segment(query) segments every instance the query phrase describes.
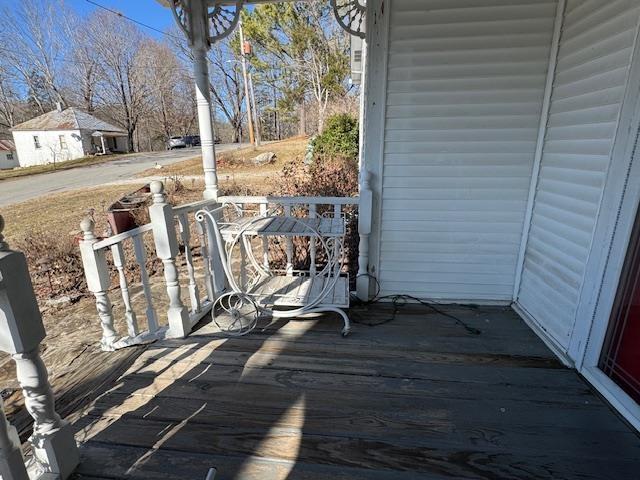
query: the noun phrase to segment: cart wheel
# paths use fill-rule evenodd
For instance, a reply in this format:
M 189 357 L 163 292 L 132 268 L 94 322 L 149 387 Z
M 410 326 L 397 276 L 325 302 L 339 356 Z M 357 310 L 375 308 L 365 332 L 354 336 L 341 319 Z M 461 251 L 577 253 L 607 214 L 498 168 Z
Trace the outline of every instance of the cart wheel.
M 248 294 L 234 292 L 224 294 L 217 299 L 212 310 L 212 319 L 221 331 L 231 336 L 242 336 L 248 334 L 256 327 L 259 316 L 259 308 L 253 299 Z

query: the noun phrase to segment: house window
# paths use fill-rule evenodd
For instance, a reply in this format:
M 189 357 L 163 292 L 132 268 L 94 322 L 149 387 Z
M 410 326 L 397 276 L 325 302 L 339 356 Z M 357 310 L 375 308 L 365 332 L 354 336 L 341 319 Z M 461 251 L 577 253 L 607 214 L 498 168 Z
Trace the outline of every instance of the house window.
M 14 158 L 13 153 L 9 153 L 6 155 L 6 159 L 10 161 L 12 161 Z
M 33 136 L 34 145 L 36 149 L 40 149 L 41 147 L 40 140 L 38 136 Z
M 67 146 L 66 139 L 64 135 L 60 135 L 59 137 L 60 147 L 62 149 L 67 149 Z

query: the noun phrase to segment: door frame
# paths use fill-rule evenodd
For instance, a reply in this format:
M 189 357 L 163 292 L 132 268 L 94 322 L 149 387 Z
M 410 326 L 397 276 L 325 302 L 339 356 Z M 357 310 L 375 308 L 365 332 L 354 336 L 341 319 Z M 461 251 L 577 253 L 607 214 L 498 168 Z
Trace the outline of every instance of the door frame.
M 600 211 L 594 234 L 591 253 L 588 260 L 574 327 L 567 355 L 574 360 L 577 369 L 636 429 L 640 430 L 640 406 L 598 367 L 600 357 L 608 330 L 610 319 L 640 202 L 640 34 L 637 33 L 628 82 L 620 116 L 617 135 L 612 155 L 611 165 L 606 179 Z

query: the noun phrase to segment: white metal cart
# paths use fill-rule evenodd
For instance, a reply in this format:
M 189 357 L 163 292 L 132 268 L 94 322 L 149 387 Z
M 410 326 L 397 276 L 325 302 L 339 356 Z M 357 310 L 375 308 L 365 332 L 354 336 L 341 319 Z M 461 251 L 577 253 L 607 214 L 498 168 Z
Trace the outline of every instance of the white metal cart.
M 342 336 L 349 335 L 351 327 L 349 319 L 344 310 L 349 308 L 349 275 L 342 272 L 346 223 L 343 216 L 335 217 L 299 218 L 287 215 L 264 214 L 259 216 L 244 216 L 244 212 L 238 204 L 227 204 L 215 210 L 199 210 L 195 218 L 201 222 L 207 222 L 214 234 L 230 290 L 217 299 L 212 315 L 219 327 L 231 335 L 243 335 L 253 330 L 260 315 L 267 315 L 277 318 L 294 318 L 316 313 L 335 312 L 343 318 Z M 323 252 L 324 262 L 319 267 L 314 263 L 304 270 L 297 270 L 288 262 L 286 267 L 274 265 L 269 257 L 267 245 L 270 240 L 283 239 L 287 248 L 292 250 L 295 238 L 307 240 L 309 248 Z M 220 220 L 225 209 L 229 209 L 235 218 L 229 221 Z M 224 328 L 219 321 L 220 315 L 225 317 Z

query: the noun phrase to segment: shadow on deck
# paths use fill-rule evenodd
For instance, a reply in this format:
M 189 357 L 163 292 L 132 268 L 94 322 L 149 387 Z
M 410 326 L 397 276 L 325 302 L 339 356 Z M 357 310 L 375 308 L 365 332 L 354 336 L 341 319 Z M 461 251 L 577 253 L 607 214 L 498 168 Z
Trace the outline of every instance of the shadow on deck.
M 143 352 L 128 371 L 75 422 L 83 460 L 76 478 L 205 479 L 210 467 L 218 468 L 216 480 L 339 479 L 369 480 L 388 479 L 637 479 L 640 471 L 640 439 L 573 371 L 563 367 L 512 310 L 505 308 L 446 308 L 483 333 L 474 336 L 448 317 L 416 307 L 405 307 L 394 321 L 375 327 L 356 325 L 349 339 L 339 337 L 340 320 L 328 318 L 282 323 L 243 338 L 223 339 L 208 324 L 188 339 L 156 343 Z M 387 317 L 391 307 L 375 305 L 364 318 L 373 321 Z

